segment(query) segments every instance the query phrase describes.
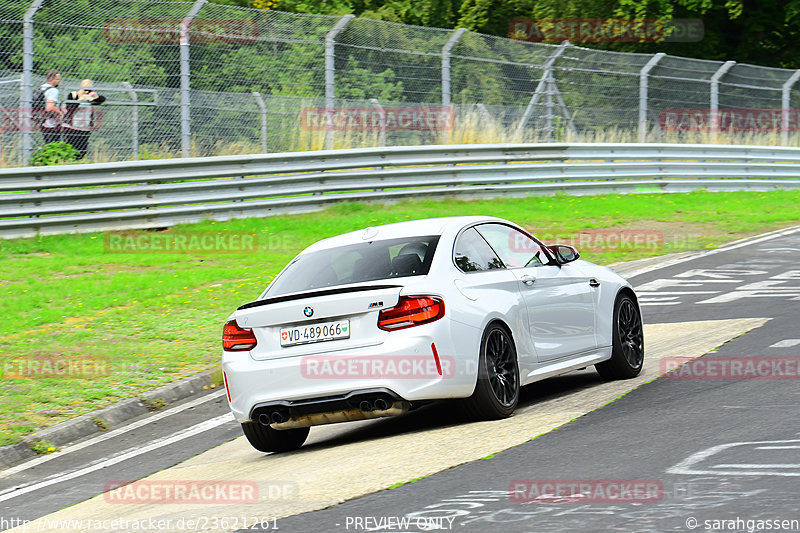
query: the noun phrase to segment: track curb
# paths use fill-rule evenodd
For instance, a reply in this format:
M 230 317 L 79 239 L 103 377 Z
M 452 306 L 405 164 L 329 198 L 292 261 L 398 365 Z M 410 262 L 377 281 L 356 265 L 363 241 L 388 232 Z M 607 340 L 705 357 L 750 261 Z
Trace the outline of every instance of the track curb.
M 220 370 L 210 369 L 172 383 L 167 384 L 140 394 L 136 397 L 122 400 L 104 408 L 99 409 L 41 430 L 24 438 L 22 442 L 0 447 L 0 468 L 5 468 L 36 456 L 32 448 L 37 442 L 45 441 L 58 446 L 63 446 L 84 438 L 104 432 L 108 429 L 122 425 L 137 417 L 208 390 L 213 383 L 213 376 Z

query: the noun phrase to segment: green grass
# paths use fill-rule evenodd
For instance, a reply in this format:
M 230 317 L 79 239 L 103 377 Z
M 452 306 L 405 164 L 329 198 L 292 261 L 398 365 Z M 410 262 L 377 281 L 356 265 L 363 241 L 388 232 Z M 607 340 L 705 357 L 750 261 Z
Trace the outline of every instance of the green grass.
M 393 484 L 386 489 L 390 490 L 395 489 L 408 484 L 412 484 L 416 482 L 426 478 L 428 476 L 424 476 L 420 477 L 414 478 L 408 481 L 402 482 L 398 482 Z
M 111 253 L 105 249 L 104 234 L 63 235 L 0 242 L 0 307 L 2 340 L 0 344 L 0 445 L 16 442 L 39 429 L 217 365 L 219 359 L 221 324 L 238 305 L 256 299 L 272 278 L 298 251 L 319 239 L 367 226 L 426 217 L 472 214 L 496 215 L 516 221 L 551 242 L 564 240 L 584 229 L 617 228 L 663 232 L 663 244 L 626 250 L 582 248 L 583 258 L 605 264 L 685 250 L 710 248 L 733 239 L 796 223 L 800 218 L 800 192 L 778 191 L 766 193 L 712 193 L 534 197 L 464 202 L 458 200 L 402 202 L 389 205 L 342 203 L 319 213 L 179 226 L 169 231 L 204 231 L 230 235 L 230 231 L 258 235 L 261 246 L 254 252 L 238 254 L 182 253 Z M 15 376 L 13 370 L 30 363 L 99 360 L 98 371 L 78 377 Z M 154 235 L 146 230 L 135 234 Z

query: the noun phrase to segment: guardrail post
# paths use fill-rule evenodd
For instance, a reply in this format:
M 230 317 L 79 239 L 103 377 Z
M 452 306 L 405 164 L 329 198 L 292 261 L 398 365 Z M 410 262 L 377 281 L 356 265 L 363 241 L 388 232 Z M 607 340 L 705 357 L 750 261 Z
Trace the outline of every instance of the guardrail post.
M 34 0 L 26 12 L 23 19 L 23 68 L 21 88 L 20 117 L 20 123 L 22 132 L 21 155 L 22 165 L 28 165 L 32 150 L 32 141 L 31 132 L 34 127 L 31 107 L 32 103 L 32 81 L 34 46 L 33 19 L 43 0 Z
M 463 35 L 467 30 L 463 28 L 457 28 L 443 47 L 441 53 L 441 79 L 442 101 L 442 106 L 450 106 L 451 98 L 451 63 L 450 61 L 452 49 L 456 46 Z
M 333 139 L 332 116 L 335 106 L 335 50 L 336 38 L 339 33 L 345 29 L 350 22 L 356 16 L 352 15 L 344 15 L 327 34 L 325 40 L 325 93 L 326 107 L 325 112 L 327 125 L 325 139 L 326 149 L 333 149 Z
M 791 97 L 791 90 L 800 77 L 800 70 L 796 70 L 792 75 L 782 86 L 782 106 L 781 133 L 782 143 L 784 146 L 788 144 L 789 120 L 789 113 Z
M 710 82 L 710 128 L 713 138 L 716 139 L 716 135 L 719 130 L 719 118 L 718 114 L 719 104 L 719 87 L 720 79 L 737 63 L 734 61 L 726 61 L 712 76 Z
M 547 59 L 542 68 L 543 72 L 542 76 L 527 106 L 520 123 L 519 127 L 520 131 L 526 127 L 542 94 L 546 91 L 550 102 L 550 108 L 552 108 L 552 96 L 550 84 L 554 82 L 552 75 L 552 69 L 556 61 L 564 52 L 570 44 L 566 39 L 559 45 L 551 56 Z M 550 120 L 552 120 L 552 112 L 550 112 Z M 553 127 L 551 123 L 549 127 Z
M 646 142 L 647 130 L 647 114 L 648 92 L 648 77 L 649 73 L 660 61 L 666 54 L 664 53 L 657 53 L 644 65 L 640 71 L 639 109 L 638 130 L 638 139 L 640 143 Z
M 267 122 L 267 109 L 263 98 L 259 92 L 253 91 L 252 93 L 260 110 L 261 118 L 261 145 L 262 153 L 268 153 Z
M 196 0 L 189 12 L 180 24 L 180 38 L 179 42 L 180 62 L 180 94 L 181 116 L 181 149 L 182 157 L 190 157 L 191 153 L 191 130 L 190 123 L 191 119 L 190 110 L 190 33 L 189 29 L 193 20 L 207 0 Z
M 132 133 L 132 156 L 133 160 L 138 160 L 139 150 L 138 145 L 139 141 L 138 130 L 138 126 L 139 122 L 138 117 L 138 105 L 135 104 L 138 102 L 138 96 L 135 90 L 133 90 L 132 85 L 128 82 L 121 82 L 121 85 L 128 90 L 128 94 L 134 104 L 132 107 L 131 121 Z

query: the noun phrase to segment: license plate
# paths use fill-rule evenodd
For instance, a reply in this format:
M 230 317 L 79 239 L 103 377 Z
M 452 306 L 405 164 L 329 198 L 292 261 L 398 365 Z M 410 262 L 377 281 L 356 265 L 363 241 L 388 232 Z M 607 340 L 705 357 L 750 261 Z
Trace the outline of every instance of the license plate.
M 350 334 L 349 320 L 342 320 L 285 328 L 280 329 L 280 343 L 282 347 L 349 338 Z

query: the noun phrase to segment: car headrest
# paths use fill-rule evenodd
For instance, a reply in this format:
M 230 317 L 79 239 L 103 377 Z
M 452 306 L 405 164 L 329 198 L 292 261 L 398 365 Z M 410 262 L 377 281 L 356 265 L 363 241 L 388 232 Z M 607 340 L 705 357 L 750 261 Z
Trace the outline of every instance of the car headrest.
M 414 253 L 397 255 L 392 261 L 392 276 L 397 277 L 409 276 L 421 273 L 422 271 L 423 264 L 418 255 Z
M 405 245 L 398 251 L 398 256 L 403 255 L 416 254 L 420 260 L 424 260 L 426 253 L 427 253 L 428 245 L 422 242 L 413 242 Z

